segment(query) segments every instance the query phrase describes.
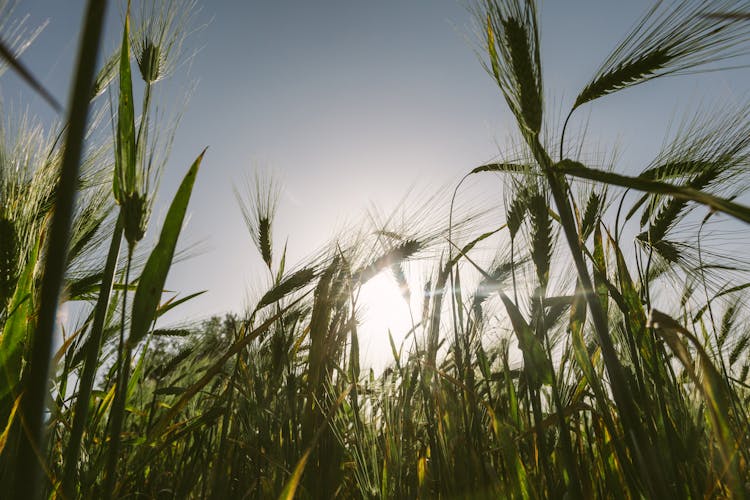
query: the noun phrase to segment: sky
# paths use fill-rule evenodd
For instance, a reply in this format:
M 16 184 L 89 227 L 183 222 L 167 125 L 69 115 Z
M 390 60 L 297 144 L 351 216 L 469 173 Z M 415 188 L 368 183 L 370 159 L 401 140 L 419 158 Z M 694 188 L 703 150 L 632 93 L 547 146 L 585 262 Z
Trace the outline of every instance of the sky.
M 194 319 L 243 309 L 250 290 L 262 289 L 265 279 L 262 262 L 253 247 L 233 193 L 257 168 L 274 173 L 283 187 L 274 235 L 276 249 L 288 242 L 288 261 L 298 261 L 328 241 L 344 223 L 358 220 L 374 205 L 387 212 L 411 188 L 425 193 L 456 182 L 472 168 L 502 155 L 514 125 L 498 87 L 480 65 L 474 22 L 464 0 L 267 0 L 241 1 L 215 0 L 200 2 L 184 52 L 191 56 L 157 92 L 165 107 L 175 105 L 184 111 L 161 183 L 150 231 L 152 237 L 184 172 L 203 147 L 209 148 L 196 183 L 180 247 L 195 246 L 191 258 L 174 265 L 166 287 L 186 293 L 205 289 L 209 291 L 175 314 Z M 576 113 L 572 129 L 588 121 L 588 140 L 606 150 L 616 147 L 621 154 L 616 170 L 630 174 L 642 169 L 660 148 L 668 124 L 699 102 L 744 102 L 748 69 L 729 72 L 667 78 L 610 96 Z M 540 1 L 540 24 L 546 100 L 553 118 L 558 120 L 612 49 L 652 2 L 604 0 L 556 1 Z M 84 4 L 83 0 L 20 0 L 15 17 L 27 14 L 29 27 L 49 23 L 21 59 L 61 103 L 67 100 Z M 4 110 L 26 110 L 47 124 L 55 118 L 53 112 L 9 72 L 0 79 Z M 106 52 L 113 50 L 121 34 L 122 5 L 111 1 L 104 35 Z M 190 101 L 180 105 L 181 98 L 192 87 Z

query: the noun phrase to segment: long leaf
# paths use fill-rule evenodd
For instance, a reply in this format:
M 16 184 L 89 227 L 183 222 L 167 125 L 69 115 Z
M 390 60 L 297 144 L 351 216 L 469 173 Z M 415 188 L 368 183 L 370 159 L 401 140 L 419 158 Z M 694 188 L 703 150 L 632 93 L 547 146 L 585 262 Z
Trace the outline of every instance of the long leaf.
M 89 112 L 90 95 L 94 80 L 96 62 L 98 58 L 106 1 L 90 0 L 87 5 L 70 104 L 66 141 L 62 156 L 59 179 L 55 191 L 55 208 L 45 250 L 46 258 L 44 274 L 41 287 L 39 317 L 31 351 L 20 416 L 25 421 L 27 432 L 23 432 L 16 462 L 16 476 L 10 497 L 19 499 L 36 498 L 41 484 L 41 465 L 38 455 L 44 448 L 44 409 L 48 391 L 50 361 L 60 292 L 64 279 L 71 222 Z
M 155 312 L 155 316 L 159 317 L 165 314 L 172 309 L 189 301 L 205 293 L 208 290 L 204 290 L 193 293 L 175 300 L 175 297 L 160 305 Z
M 505 307 L 517 338 L 519 347 L 523 353 L 524 363 L 524 369 L 531 382 L 537 387 L 541 384 L 548 384 L 552 383 L 552 373 L 550 369 L 550 363 L 546 356 L 544 348 L 540 340 L 533 334 L 531 329 L 516 306 L 505 293 L 499 292 L 502 301 Z
M 122 203 L 128 194 L 132 194 L 135 190 L 136 155 L 134 105 L 130 61 L 129 34 L 129 16 L 126 16 L 120 55 L 119 70 L 119 90 L 115 164 L 115 173 L 113 179 L 113 189 L 115 198 L 118 203 Z
M 204 149 L 191 166 L 183 180 L 169 208 L 157 245 L 150 254 L 140 278 L 133 302 L 131 332 L 128 340 L 129 346 L 134 346 L 146 335 L 151 324 L 155 317 L 161 295 L 174 254 L 178 237 L 180 233 L 196 176 L 206 150 Z
M 4 42 L 0 40 L 0 55 L 29 86 L 33 89 L 58 113 L 62 112 L 62 107 L 52 95 L 34 76 L 26 67 L 12 52 L 8 46 Z
M 632 177 L 590 168 L 578 162 L 566 159 L 554 165 L 554 169 L 562 173 L 576 177 L 646 192 L 654 194 L 665 194 L 678 198 L 696 202 L 707 206 L 716 211 L 725 213 L 750 224 L 750 207 L 735 203 L 726 199 L 714 196 L 695 189 L 639 177 Z
M 21 369 L 23 341 L 29 338 L 34 326 L 33 316 L 34 312 L 33 283 L 33 276 L 39 249 L 39 240 L 29 256 L 29 261 L 17 282 L 15 290 L 8 307 L 9 314 L 4 325 L 0 339 L 0 376 L 3 383 L 0 387 L 0 398 L 4 398 L 8 394 L 15 389 L 19 381 Z

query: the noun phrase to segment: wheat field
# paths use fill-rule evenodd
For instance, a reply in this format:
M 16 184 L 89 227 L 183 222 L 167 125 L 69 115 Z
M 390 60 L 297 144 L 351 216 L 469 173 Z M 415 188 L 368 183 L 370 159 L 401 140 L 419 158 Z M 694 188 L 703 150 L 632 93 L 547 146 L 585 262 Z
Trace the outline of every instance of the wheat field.
M 102 29 L 106 1 L 89 1 L 78 54 L 74 88 L 63 124 L 52 131 L 18 122 L 16 135 L 0 139 L 0 472 L 6 498 L 744 498 L 750 496 L 750 332 L 746 307 L 750 259 L 721 242 L 750 223 L 750 104 L 697 109 L 667 138 L 661 151 L 636 175 L 625 175 L 614 161 L 594 161 L 574 128 L 583 110 L 615 93 L 666 76 L 727 68 L 750 48 L 750 2 L 659 1 L 634 26 L 570 102 L 560 126 L 548 115 L 537 9 L 534 0 L 476 0 L 471 4 L 484 66 L 515 119 L 515 139 L 498 162 L 467 166 L 454 191 L 420 210 L 405 203 L 403 224 L 374 220 L 346 230 L 303 262 L 291 263 L 273 238 L 281 189 L 277 179 L 259 174 L 237 192 L 238 207 L 264 269 L 267 285 L 247 311 L 170 328 L 157 321 L 168 312 L 189 311 L 194 294 L 165 293 L 166 282 L 206 150 L 197 146 L 160 225 L 151 216 L 159 180 L 172 143 L 152 92 L 178 65 L 195 1 L 155 2 L 143 13 L 126 4 L 117 51 L 104 55 Z M 382 272 L 392 276 L 410 307 L 410 328 L 402 342 L 384 330 L 392 356 L 382 373 L 361 366 L 359 291 Z M 502 219 L 482 208 L 454 204 L 465 180 L 478 177 L 502 187 Z M 3 60 L 30 88 L 61 108 L 22 63 L 11 31 L 0 33 Z M 86 318 L 59 337 L 58 312 L 74 302 Z M 148 229 L 158 235 L 153 244 L 143 238 Z

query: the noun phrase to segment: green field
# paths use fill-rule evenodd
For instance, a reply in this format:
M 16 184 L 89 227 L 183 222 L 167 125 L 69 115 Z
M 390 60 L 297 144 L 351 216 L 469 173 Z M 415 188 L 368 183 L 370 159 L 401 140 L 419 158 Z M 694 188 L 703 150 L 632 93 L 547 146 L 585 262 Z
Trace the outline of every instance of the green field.
M 173 132 L 151 96 L 179 62 L 194 2 L 156 3 L 145 13 L 127 10 L 117 51 L 105 55 L 102 34 L 104 2 L 91 1 L 86 12 L 72 94 L 61 125 L 48 130 L 14 118 L 0 138 L 0 468 L 2 498 L 750 498 L 750 332 L 746 308 L 750 260 L 730 239 L 750 224 L 750 104 L 696 107 L 666 139 L 661 152 L 637 174 L 624 175 L 611 153 L 584 151 L 581 115 L 611 94 L 665 76 L 728 68 L 750 48 L 750 3 L 732 1 L 659 3 L 627 33 L 557 121 L 549 118 L 540 53 L 537 5 L 531 0 L 477 0 L 472 4 L 484 66 L 517 121 L 515 140 L 498 162 L 468 167 L 453 193 L 429 203 L 448 209 L 444 218 L 423 217 L 433 205 L 405 215 L 406 224 L 377 223 L 344 232 L 305 261 L 291 264 L 273 236 L 280 189 L 277 179 L 258 174 L 237 202 L 270 284 L 247 311 L 169 328 L 157 320 L 166 313 L 189 316 L 192 295 L 164 291 L 194 186 L 201 183 L 201 161 L 212 154 L 198 145 L 160 225 L 150 214 Z M 382 373 L 363 366 L 360 351 L 359 290 L 382 272 L 392 276 L 410 307 L 410 328 L 403 341 L 383 330 L 393 356 Z M 503 217 L 494 219 L 484 207 L 453 206 L 465 180 L 481 177 L 502 187 Z M 9 44 L 17 42 L 10 31 L 1 35 L 4 62 L 36 93 L 46 94 Z M 61 309 L 76 306 L 86 319 L 72 328 L 60 320 Z

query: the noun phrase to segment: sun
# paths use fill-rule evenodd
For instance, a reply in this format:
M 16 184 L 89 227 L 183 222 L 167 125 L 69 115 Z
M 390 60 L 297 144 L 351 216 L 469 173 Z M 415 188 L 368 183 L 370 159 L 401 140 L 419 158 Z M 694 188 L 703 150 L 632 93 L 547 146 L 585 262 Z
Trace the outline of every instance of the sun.
M 388 338 L 389 329 L 397 349 L 400 347 L 404 338 L 411 328 L 411 318 L 408 304 L 391 273 L 383 272 L 374 277 L 361 287 L 357 303 L 360 314 L 360 324 L 358 328 L 360 347 L 360 355 L 362 366 L 372 367 L 377 373 L 387 365 L 393 362 L 393 354 Z M 409 346 L 404 346 L 405 351 Z

